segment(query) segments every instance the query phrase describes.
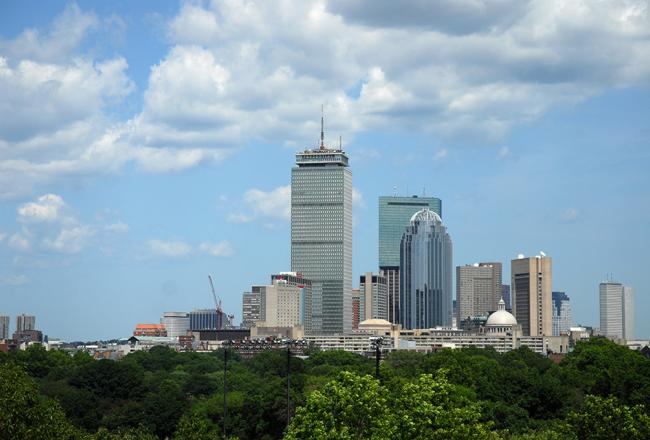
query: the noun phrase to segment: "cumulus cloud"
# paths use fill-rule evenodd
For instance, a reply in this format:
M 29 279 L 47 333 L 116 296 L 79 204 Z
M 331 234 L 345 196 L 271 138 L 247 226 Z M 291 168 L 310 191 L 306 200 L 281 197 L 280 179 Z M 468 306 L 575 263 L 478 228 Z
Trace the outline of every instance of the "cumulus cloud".
M 105 227 L 106 230 L 110 232 L 121 233 L 125 233 L 129 231 L 130 229 L 128 225 L 122 222 L 118 222 L 116 223 L 110 224 Z
M 28 234 L 24 233 L 13 233 L 8 240 L 8 244 L 12 249 L 23 252 L 30 250 L 31 244 Z
M 26 284 L 29 280 L 27 276 L 23 274 L 17 275 L 0 275 L 0 285 L 18 286 L 21 285 Z
M 498 157 L 502 159 L 506 158 L 510 155 L 510 151 L 509 147 L 505 146 L 503 146 L 499 149 L 498 153 Z
M 181 171 L 203 163 L 222 161 L 236 147 L 257 140 L 303 146 L 317 143 L 319 107 L 325 102 L 327 132 L 350 139 L 362 131 L 388 130 L 433 133 L 447 139 L 449 149 L 457 138 L 468 137 L 495 144 L 516 124 L 536 119 L 555 106 L 572 103 L 616 87 L 650 85 L 650 12 L 644 0 L 586 2 L 497 0 L 489 2 L 469 0 L 412 1 L 405 4 L 379 0 L 369 9 L 364 2 L 331 0 L 296 2 L 236 2 L 184 3 L 166 26 L 171 48 L 151 69 L 143 97 L 143 107 L 127 120 L 112 120 L 110 111 L 135 89 L 124 58 L 96 59 L 79 52 L 82 40 L 98 26 L 98 18 L 73 4 L 46 31 L 26 30 L 14 40 L 0 41 L 0 171 L 0 198 L 15 197 L 37 185 L 60 178 L 115 172 L 131 161 L 146 172 Z
M 208 254 L 212 256 L 218 257 L 229 256 L 233 254 L 233 249 L 231 243 L 227 241 L 223 241 L 216 243 L 204 242 L 199 245 L 199 250 Z
M 3 242 L 7 235 L 6 233 L 0 232 L 0 243 Z
M 153 255 L 167 257 L 180 257 L 185 256 L 191 253 L 192 247 L 188 244 L 182 241 L 166 241 L 155 239 L 151 239 L 148 243 L 150 250 Z
M 61 214 L 63 209 L 65 208 L 65 204 L 61 196 L 54 194 L 46 194 L 38 198 L 37 201 L 23 204 L 17 210 L 20 222 L 53 222 L 61 220 L 62 216 Z
M 244 201 L 254 212 L 262 216 L 276 219 L 287 220 L 290 218 L 291 206 L 291 187 L 289 185 L 276 188 L 270 191 L 265 191 L 255 188 L 247 190 L 244 195 Z
M 575 208 L 569 208 L 564 212 L 563 216 L 563 220 L 567 222 L 573 222 L 577 220 L 578 218 L 579 213 L 577 209 Z
M 96 231 L 93 227 L 86 225 L 77 225 L 79 226 L 65 227 L 63 228 L 54 239 L 46 238 L 43 241 L 43 246 L 47 249 L 58 252 L 74 254 L 82 251 L 89 243 Z
M 354 205 L 361 208 L 365 208 L 366 206 L 365 201 L 363 197 L 363 195 L 358 189 L 353 187 L 352 194 L 352 199 L 353 205 Z
M 442 148 L 438 150 L 434 156 L 434 160 L 436 161 L 440 161 L 444 159 L 448 156 L 448 151 L 446 148 Z

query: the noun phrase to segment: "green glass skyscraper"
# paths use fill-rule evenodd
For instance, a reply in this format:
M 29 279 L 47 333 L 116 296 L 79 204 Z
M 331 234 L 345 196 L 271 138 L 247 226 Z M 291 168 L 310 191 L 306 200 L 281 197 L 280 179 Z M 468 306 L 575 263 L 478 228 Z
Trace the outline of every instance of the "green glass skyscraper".
M 442 217 L 442 203 L 439 198 L 431 197 L 413 197 L 381 196 L 379 200 L 379 265 L 380 275 L 386 277 L 387 283 L 389 307 L 389 322 L 399 323 L 399 310 L 400 294 L 399 289 L 400 243 L 403 235 L 413 215 L 424 208 L 428 208 Z

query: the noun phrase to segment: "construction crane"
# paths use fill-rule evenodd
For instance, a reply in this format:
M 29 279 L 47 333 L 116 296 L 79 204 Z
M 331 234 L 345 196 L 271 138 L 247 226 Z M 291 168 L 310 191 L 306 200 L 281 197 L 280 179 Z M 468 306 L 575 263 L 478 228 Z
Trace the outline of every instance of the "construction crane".
M 223 326 L 223 312 L 221 303 L 221 299 L 218 298 L 215 291 L 211 275 L 208 275 L 209 282 L 215 305 L 217 318 L 217 322 L 216 325 L 217 329 L 221 329 Z

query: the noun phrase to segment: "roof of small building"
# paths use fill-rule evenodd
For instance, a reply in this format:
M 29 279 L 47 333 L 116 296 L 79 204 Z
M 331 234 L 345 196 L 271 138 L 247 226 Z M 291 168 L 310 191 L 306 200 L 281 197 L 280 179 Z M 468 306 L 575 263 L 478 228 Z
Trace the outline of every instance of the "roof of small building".
M 372 318 L 374 319 L 368 319 L 363 321 L 359 323 L 359 327 L 388 327 L 390 328 L 392 324 L 388 321 L 383 319 Z
M 498 310 L 490 315 L 486 323 L 486 326 L 506 326 L 517 325 L 517 321 L 515 317 L 505 309 L 505 303 L 502 297 L 498 305 Z

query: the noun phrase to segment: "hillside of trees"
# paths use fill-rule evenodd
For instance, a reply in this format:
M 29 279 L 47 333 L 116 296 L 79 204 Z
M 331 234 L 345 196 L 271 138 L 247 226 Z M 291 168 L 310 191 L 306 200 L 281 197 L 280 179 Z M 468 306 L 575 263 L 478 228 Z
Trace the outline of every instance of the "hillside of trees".
M 179 353 L 161 347 L 128 355 L 120 361 L 96 360 L 81 352 L 72 356 L 60 351 L 47 351 L 40 346 L 0 355 L 0 439 L 222 439 L 225 425 L 226 438 L 253 439 L 642 439 L 650 439 L 650 361 L 640 354 L 601 338 L 582 342 L 558 365 L 524 347 L 502 355 L 490 349 L 443 350 L 430 355 L 398 350 L 382 360 L 379 379 L 375 378 L 375 360 L 345 352 L 311 350 L 307 359 L 290 358 L 290 394 L 287 400 L 287 353 L 283 350 L 267 351 L 246 360 L 229 351 L 227 369 L 227 413 L 224 419 L 224 353 Z

